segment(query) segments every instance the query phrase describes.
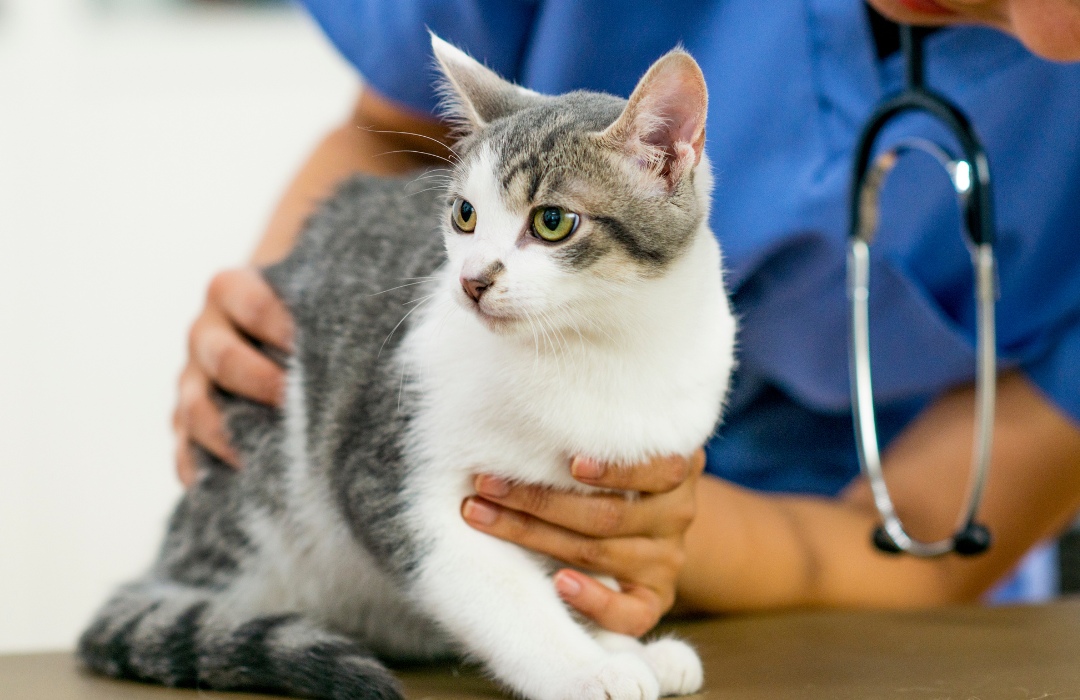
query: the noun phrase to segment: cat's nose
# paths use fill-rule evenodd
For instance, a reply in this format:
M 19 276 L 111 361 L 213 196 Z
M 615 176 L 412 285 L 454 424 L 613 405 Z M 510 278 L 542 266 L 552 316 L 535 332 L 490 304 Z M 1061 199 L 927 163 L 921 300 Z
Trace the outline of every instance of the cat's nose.
M 481 297 L 484 293 L 491 285 L 491 280 L 485 277 L 480 277 L 472 278 L 461 276 L 461 282 L 462 286 L 467 295 L 475 302 L 479 303 Z

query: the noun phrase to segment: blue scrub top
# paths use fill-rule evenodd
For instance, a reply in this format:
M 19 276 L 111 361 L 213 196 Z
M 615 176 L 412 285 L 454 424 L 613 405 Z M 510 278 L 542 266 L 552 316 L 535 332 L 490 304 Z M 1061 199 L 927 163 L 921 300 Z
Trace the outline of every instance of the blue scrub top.
M 848 313 L 844 271 L 848 189 L 854 140 L 877 102 L 903 85 L 900 55 L 880 62 L 861 0 L 659 0 L 303 0 L 330 38 L 379 93 L 422 112 L 435 111 L 434 68 L 426 27 L 467 51 L 506 77 L 540 92 L 557 93 L 583 88 L 627 96 L 652 61 L 680 43 L 701 63 L 710 91 L 706 146 L 716 177 L 711 223 L 726 257 L 726 280 L 740 322 L 739 365 L 724 425 L 707 447 L 708 472 L 756 489 L 834 495 L 857 474 L 848 382 Z M 965 109 L 984 142 L 994 171 L 1001 297 L 998 306 L 998 347 L 1003 367 L 1020 367 L 1063 412 L 1080 422 L 1080 70 L 1039 60 L 1012 39 L 986 28 L 955 28 L 939 31 L 926 40 L 927 83 Z M 969 251 L 959 233 L 959 215 L 947 176 L 931 158 L 912 154 L 893 171 L 883 193 L 883 222 L 872 253 L 871 322 L 875 391 L 882 441 L 886 445 L 937 393 L 974 378 L 974 295 Z M 923 117 L 911 115 L 889 133 L 947 139 Z

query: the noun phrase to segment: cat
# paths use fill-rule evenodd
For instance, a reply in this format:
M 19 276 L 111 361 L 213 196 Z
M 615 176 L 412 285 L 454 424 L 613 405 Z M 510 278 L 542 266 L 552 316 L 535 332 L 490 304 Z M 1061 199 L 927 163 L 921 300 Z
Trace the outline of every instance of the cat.
M 459 513 L 477 472 L 584 492 L 567 467 L 576 454 L 626 466 L 668 453 L 687 455 L 706 441 L 718 423 L 734 360 L 735 322 L 722 286 L 720 249 L 708 225 L 712 180 L 703 150 L 707 92 L 701 71 L 689 54 L 677 48 L 654 63 L 628 99 L 582 91 L 548 97 L 512 84 L 432 34 L 433 51 L 443 74 L 449 116 L 460 127 L 451 168 L 395 179 L 352 177 L 313 214 L 291 255 L 263 273 L 294 315 L 297 328 L 282 411 L 224 394 L 219 397 L 245 469 L 239 472 L 200 452 L 201 477 L 174 511 L 158 559 L 143 577 L 118 589 L 81 637 L 77 653 L 90 669 L 112 676 L 207 689 L 249 689 L 316 698 L 384 699 L 400 697 L 399 684 L 377 658 L 421 660 L 463 655 L 478 660 L 499 683 L 530 700 L 639 700 L 698 691 L 702 683 L 702 664 L 692 646 L 669 637 L 648 643 L 597 629 L 571 614 L 552 586 L 555 562 L 470 528 Z

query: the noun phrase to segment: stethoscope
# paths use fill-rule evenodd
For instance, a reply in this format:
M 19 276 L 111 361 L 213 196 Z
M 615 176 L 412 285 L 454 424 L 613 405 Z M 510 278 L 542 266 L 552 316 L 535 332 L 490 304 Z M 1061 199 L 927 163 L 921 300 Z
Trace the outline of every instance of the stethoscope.
M 996 277 L 993 247 L 994 231 L 990 174 L 986 156 L 966 117 L 958 108 L 924 86 L 922 32 L 909 26 L 901 26 L 901 41 L 906 67 L 906 89 L 880 104 L 862 132 L 856 149 L 851 194 L 848 263 L 848 283 L 851 305 L 851 339 L 849 351 L 853 415 L 859 462 L 871 485 L 873 500 L 883 523 L 873 531 L 873 543 L 880 551 L 892 553 L 906 552 L 921 557 L 933 557 L 952 552 L 963 555 L 983 554 L 991 544 L 990 531 L 975 520 L 985 485 L 991 452 L 996 383 L 995 313 Z M 959 201 L 962 224 L 970 244 L 976 286 L 977 318 L 976 417 L 972 473 L 967 500 L 953 536 L 925 543 L 908 534 L 897 514 L 882 472 L 872 395 L 868 308 L 869 294 L 869 246 L 878 228 L 879 194 L 886 177 L 903 154 L 918 150 L 935 158 L 947 170 Z M 958 158 L 937 143 L 917 138 L 903 139 L 870 161 L 876 139 L 890 120 L 907 112 L 921 112 L 934 118 L 955 136 L 963 155 Z

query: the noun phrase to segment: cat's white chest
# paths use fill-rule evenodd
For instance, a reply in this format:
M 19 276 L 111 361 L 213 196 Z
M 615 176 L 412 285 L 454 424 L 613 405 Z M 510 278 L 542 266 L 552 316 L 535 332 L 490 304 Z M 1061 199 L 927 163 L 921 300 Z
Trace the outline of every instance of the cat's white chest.
M 704 442 L 716 422 L 731 365 L 732 322 L 724 301 L 713 322 L 695 330 L 694 344 L 676 358 L 667 357 L 662 347 L 636 346 L 632 352 L 615 346 L 591 346 L 577 338 L 539 339 L 533 348 L 489 334 L 461 308 L 455 323 L 431 332 L 423 321 L 411 332 L 405 356 L 415 374 L 421 400 L 417 417 L 418 437 L 426 443 L 426 453 L 443 469 L 496 473 L 526 481 L 573 487 L 568 467 L 571 457 L 581 455 L 617 463 L 635 463 L 660 454 L 689 454 Z

